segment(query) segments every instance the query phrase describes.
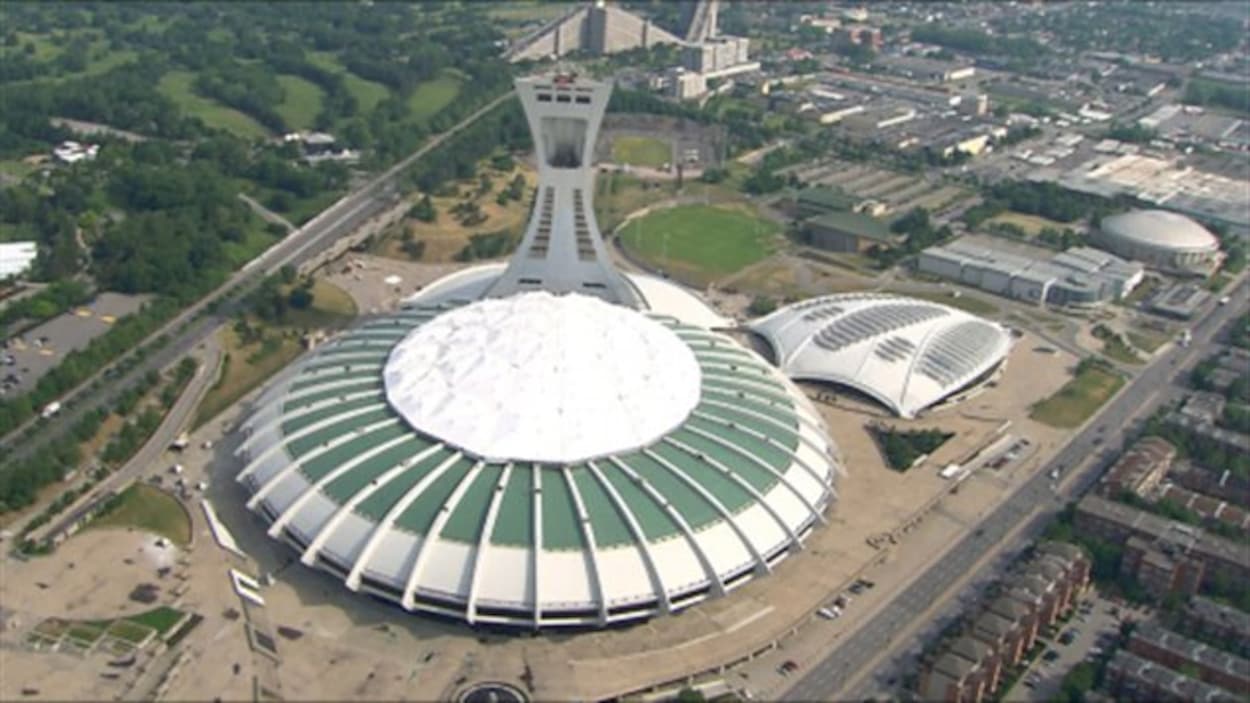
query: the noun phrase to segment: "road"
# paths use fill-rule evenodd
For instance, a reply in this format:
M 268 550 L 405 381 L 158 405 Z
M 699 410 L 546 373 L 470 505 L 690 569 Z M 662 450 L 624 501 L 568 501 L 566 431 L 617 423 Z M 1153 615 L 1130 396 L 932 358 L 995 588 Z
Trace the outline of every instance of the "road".
M 201 400 L 214 383 L 222 357 L 222 351 L 215 337 L 211 337 L 193 354 L 198 364 L 196 372 L 153 434 L 126 463 L 68 506 L 61 514 L 61 518 L 32 531 L 27 537 L 37 543 L 62 530 L 77 519 L 77 513 L 100 497 L 121 489 L 131 481 L 140 479 L 185 428 L 194 414 Z M 19 534 L 32 515 L 10 527 Z
M 164 335 L 170 335 L 169 343 L 120 376 L 114 371 L 125 357 L 114 362 L 59 399 L 66 408 L 55 420 L 45 423 L 32 438 L 24 437 L 25 432 L 40 421 L 35 417 L 0 440 L 0 454 L 11 459 L 18 459 L 67 431 L 89 410 L 111 404 L 120 393 L 149 370 L 163 368 L 187 353 L 213 333 L 222 322 L 228 319 L 242 293 L 288 264 L 297 265 L 311 259 L 331 245 L 338 238 L 351 232 L 392 205 L 398 194 L 394 182 L 402 172 L 445 141 L 511 97 L 511 90 L 493 100 L 446 131 L 434 136 L 422 147 L 352 193 L 345 196 L 232 275 L 226 283 L 185 310 L 149 337 L 148 341 Z M 102 387 L 92 387 L 96 381 L 103 381 Z
M 954 546 L 850 636 L 844 638 L 783 695 L 784 700 L 865 700 L 894 677 L 890 671 L 869 679 L 878 665 L 896 656 L 915 642 L 913 632 L 935 621 L 929 613 L 952 595 L 953 586 L 965 579 L 990 581 L 1007 559 L 1038 538 L 1046 526 L 1070 499 L 1085 493 L 1115 456 L 1110 449 L 1099 450 L 1099 445 L 1118 447 L 1135 419 L 1145 417 L 1164 400 L 1172 399 L 1182 390 L 1172 383 L 1178 370 L 1205 354 L 1212 339 L 1247 303 L 1247 278 L 1243 278 L 1229 294 L 1236 303 L 1215 308 L 1192 328 L 1193 342 L 1189 348 L 1174 346 L 1144 370 L 1074 436 L 1064 448 Z M 1056 468 L 1065 473 L 1060 486 L 1052 490 L 1048 474 Z

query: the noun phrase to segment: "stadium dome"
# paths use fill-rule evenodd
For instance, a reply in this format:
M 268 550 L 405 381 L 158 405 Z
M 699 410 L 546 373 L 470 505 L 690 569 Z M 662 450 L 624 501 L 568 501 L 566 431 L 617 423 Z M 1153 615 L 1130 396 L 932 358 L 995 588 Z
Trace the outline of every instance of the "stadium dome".
M 1216 236 L 1194 220 L 1179 214 L 1162 210 L 1139 210 L 1107 217 L 1102 220 L 1099 230 L 1093 233 L 1092 238 L 1095 244 L 1121 256 L 1140 261 L 1153 267 L 1172 271 L 1201 272 L 1210 269 L 1218 262 L 1220 242 Z
M 304 563 L 333 573 L 355 589 L 402 604 L 403 608 L 481 623 L 534 627 L 602 625 L 676 611 L 768 572 L 818 524 L 835 495 L 836 456 L 820 417 L 794 385 L 757 355 L 723 335 L 669 317 L 640 312 L 580 294 L 535 292 L 469 303 L 422 304 L 362 323 L 290 367 L 260 398 L 244 424 L 239 479 L 251 494 L 247 505 L 269 521 L 269 534 L 297 548 Z
M 821 297 L 787 306 L 751 323 L 749 328 L 770 343 L 781 370 L 792 379 L 830 382 L 845 385 L 874 398 L 906 419 L 989 376 L 1004 361 L 1010 346 L 1010 334 L 999 325 L 938 303 L 884 294 L 845 294 Z

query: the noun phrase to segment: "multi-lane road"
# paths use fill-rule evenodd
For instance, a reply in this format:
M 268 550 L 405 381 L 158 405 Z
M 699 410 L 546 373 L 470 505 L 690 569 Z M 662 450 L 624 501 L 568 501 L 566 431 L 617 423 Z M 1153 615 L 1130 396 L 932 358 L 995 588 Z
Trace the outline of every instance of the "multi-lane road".
M 1193 341 L 1191 347 L 1174 346 L 1134 378 L 1103 410 L 1079 430 L 1064 448 L 939 559 L 853 633 L 811 667 L 782 697 L 787 700 L 863 700 L 873 695 L 882 682 L 877 678 L 893 679 L 892 671 L 874 677 L 874 668 L 891 662 L 914 641 L 901 635 L 928 624 L 921 620 L 952 594 L 955 585 L 967 577 L 974 582 L 990 580 L 1003 561 L 989 556 L 1014 554 L 1039 537 L 1044 528 L 1071 498 L 1081 495 L 1096 481 L 1110 458 L 1100 456 L 1099 445 L 1118 446 L 1133 422 L 1148 415 L 1163 402 L 1174 399 L 1182 390 L 1174 383 L 1177 372 L 1205 353 L 1214 338 L 1234 316 L 1245 311 L 1247 302 L 1247 279 L 1242 279 L 1229 295 L 1234 303 L 1216 307 L 1192 328 Z M 1052 487 L 1049 473 L 1057 468 L 1062 474 L 1060 486 Z
M 231 276 L 228 281 L 202 300 L 186 309 L 149 338 L 170 335 L 170 342 L 122 375 L 112 372 L 124 359 L 119 359 L 60 399 L 66 409 L 52 421 L 44 423 L 32 437 L 24 438 L 25 430 L 41 420 L 33 419 L 0 440 L 0 453 L 7 458 L 19 458 L 65 432 L 88 411 L 111 404 L 120 392 L 150 370 L 163 368 L 189 352 L 215 330 L 233 311 L 233 301 L 265 277 L 288 265 L 298 265 L 320 254 L 341 237 L 350 234 L 363 224 L 393 205 L 399 193 L 395 183 L 403 171 L 454 135 L 511 97 L 511 90 L 488 103 L 449 129 L 431 138 L 422 147 L 355 191 L 345 196 Z M 92 388 L 96 381 L 102 381 L 101 385 Z

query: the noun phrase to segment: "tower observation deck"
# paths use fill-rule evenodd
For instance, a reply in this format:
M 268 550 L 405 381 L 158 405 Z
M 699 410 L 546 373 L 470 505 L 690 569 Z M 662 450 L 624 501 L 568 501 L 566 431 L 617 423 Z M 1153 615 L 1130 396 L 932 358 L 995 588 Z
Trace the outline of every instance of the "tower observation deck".
M 646 307 L 638 292 L 609 260 L 593 211 L 594 173 L 591 163 L 597 135 L 611 92 L 611 84 L 561 74 L 517 79 L 516 87 L 534 139 L 538 169 L 538 184 L 534 207 L 522 241 L 502 275 L 488 289 L 485 297 L 505 297 L 521 292 L 542 290 L 557 294 L 576 292 L 635 308 Z

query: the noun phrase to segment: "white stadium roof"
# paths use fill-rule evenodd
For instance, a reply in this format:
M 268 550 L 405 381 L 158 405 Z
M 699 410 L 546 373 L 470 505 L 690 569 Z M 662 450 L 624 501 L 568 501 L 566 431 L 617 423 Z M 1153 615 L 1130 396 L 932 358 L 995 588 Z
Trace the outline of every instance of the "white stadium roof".
M 531 292 L 500 299 L 488 299 L 448 312 L 413 330 L 391 350 L 383 375 L 389 404 L 413 426 L 485 459 L 570 463 L 641 448 L 681 424 L 700 399 L 701 375 L 695 356 L 677 335 L 663 325 L 628 308 L 583 295 L 556 296 L 546 292 Z
M 1138 210 L 1103 218 L 1100 229 L 1121 238 L 1160 249 L 1183 251 L 1218 251 L 1220 244 L 1218 238 L 1197 222 L 1181 214 L 1163 210 Z
M 750 329 L 765 338 L 773 347 L 779 368 L 794 380 L 826 381 L 845 385 L 871 396 L 902 417 L 910 417 L 967 387 L 1002 363 L 1010 347 L 1010 334 L 1001 326 L 942 304 L 886 294 L 844 294 L 816 298 L 787 306 L 750 324 Z

